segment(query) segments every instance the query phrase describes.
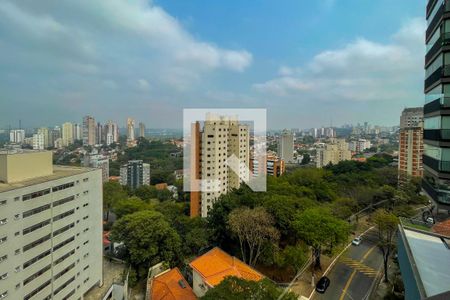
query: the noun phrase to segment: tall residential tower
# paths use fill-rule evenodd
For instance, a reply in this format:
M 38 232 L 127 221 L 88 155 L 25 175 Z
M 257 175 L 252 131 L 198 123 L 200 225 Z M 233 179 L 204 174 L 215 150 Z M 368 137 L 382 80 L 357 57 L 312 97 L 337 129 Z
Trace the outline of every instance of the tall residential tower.
M 401 117 L 399 137 L 399 159 L 398 163 L 399 175 L 399 182 L 402 183 L 409 177 L 422 177 L 423 171 L 422 157 L 423 153 L 423 107 L 419 107 L 415 108 L 405 108 L 402 113 Z

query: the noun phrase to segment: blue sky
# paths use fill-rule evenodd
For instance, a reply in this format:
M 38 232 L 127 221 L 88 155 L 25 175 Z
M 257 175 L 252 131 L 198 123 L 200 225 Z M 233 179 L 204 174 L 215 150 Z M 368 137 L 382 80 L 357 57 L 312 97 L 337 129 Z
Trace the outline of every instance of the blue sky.
M 102 122 L 111 119 L 123 125 L 127 116 L 131 116 L 153 128 L 166 127 L 175 128 L 181 126 L 182 108 L 267 108 L 269 128 L 299 127 L 303 128 L 322 125 L 364 122 L 392 125 L 397 123 L 403 107 L 423 105 L 423 41 L 425 0 L 318 0 L 254 1 L 158 0 L 151 2 L 140 0 L 128 0 L 59 2 L 56 6 L 54 1 L 17 1 L 5 0 L 0 3 L 0 127 L 15 126 L 20 118 L 25 126 L 53 125 L 67 121 L 80 122 L 83 115 L 90 114 Z

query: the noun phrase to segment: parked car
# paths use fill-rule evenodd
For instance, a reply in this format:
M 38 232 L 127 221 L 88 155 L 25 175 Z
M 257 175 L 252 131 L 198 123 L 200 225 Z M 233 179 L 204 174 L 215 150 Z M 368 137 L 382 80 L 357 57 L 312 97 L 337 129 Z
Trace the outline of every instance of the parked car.
M 356 246 L 359 246 L 360 245 L 362 241 L 362 237 L 360 236 L 356 237 L 354 240 L 353 238 L 352 244 Z
M 328 277 L 324 276 L 323 277 L 322 276 L 318 282 L 317 282 L 316 286 L 316 290 L 317 292 L 322 294 L 325 293 L 326 290 L 330 284 L 330 279 Z

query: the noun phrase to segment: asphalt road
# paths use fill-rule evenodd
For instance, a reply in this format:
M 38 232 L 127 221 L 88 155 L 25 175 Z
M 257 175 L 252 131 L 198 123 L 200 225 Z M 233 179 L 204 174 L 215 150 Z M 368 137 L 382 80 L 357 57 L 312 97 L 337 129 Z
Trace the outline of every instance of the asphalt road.
M 378 271 L 382 272 L 382 256 L 380 251 L 376 245 L 378 238 L 375 230 L 371 230 L 364 235 L 362 243 L 358 246 L 351 245 L 344 254 L 340 257 L 335 265 L 330 271 L 327 276 L 330 280 L 330 285 L 324 294 L 314 293 L 312 299 L 321 300 L 360 300 L 364 299 L 373 284 Z

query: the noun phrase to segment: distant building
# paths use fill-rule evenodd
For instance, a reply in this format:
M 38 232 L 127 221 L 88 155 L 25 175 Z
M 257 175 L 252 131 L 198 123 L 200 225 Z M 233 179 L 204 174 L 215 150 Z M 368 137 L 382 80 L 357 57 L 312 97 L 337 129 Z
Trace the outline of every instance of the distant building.
M 354 140 L 349 142 L 349 149 L 350 151 L 359 153 L 362 152 L 367 149 L 371 148 L 371 146 L 372 146 L 370 141 L 365 139 L 357 139 L 359 140 Z
M 69 122 L 67 122 L 62 125 L 62 145 L 66 147 L 72 144 L 73 144 L 74 140 L 73 135 L 73 124 Z
M 85 116 L 83 119 L 83 127 L 82 131 L 83 139 L 83 145 L 90 145 L 92 146 L 96 144 L 96 123 L 94 118 L 90 116 Z
M 74 140 L 82 140 L 82 126 L 81 128 L 80 124 L 75 123 L 74 125 L 73 123 L 73 136 Z
M 332 139 L 330 143 L 324 144 L 322 148 L 317 149 L 316 162 L 316 167 L 321 168 L 331 163 L 331 164 L 335 165 L 342 161 L 351 160 L 352 156 L 350 149 L 349 151 L 349 146 L 345 139 Z
M 423 137 L 423 110 L 422 106 L 417 108 L 408 108 L 403 111 L 401 118 L 401 125 L 399 135 L 399 158 L 398 162 L 399 178 L 400 183 L 405 181 L 409 176 L 422 177 L 423 173 L 423 169 L 422 158 L 424 150 Z
M 46 127 L 40 127 L 42 128 L 38 128 L 37 132 L 38 134 L 42 134 L 44 137 L 44 148 L 53 147 L 53 144 L 51 142 L 50 132 L 48 128 Z
M 250 161 L 250 169 L 252 172 L 252 174 L 255 178 L 261 174 L 265 174 L 269 176 L 280 177 L 285 171 L 285 164 L 283 160 L 279 158 L 275 155 L 267 155 L 264 160 L 260 160 L 252 158 Z
M 32 146 L 34 150 L 43 150 L 45 149 L 44 142 L 44 135 L 42 134 L 36 133 L 38 134 L 33 134 L 33 144 Z
M 201 130 L 199 122 L 192 124 L 192 129 L 193 141 L 191 145 L 193 154 L 191 158 L 191 175 L 193 179 L 202 180 L 204 184 L 200 187 L 194 187 L 191 193 L 190 213 L 191 217 L 199 216 L 207 217 L 209 211 L 213 206 L 216 200 L 222 195 L 233 189 L 239 188 L 242 181 L 241 179 L 249 176 L 244 168 L 249 166 L 249 125 L 239 124 L 237 117 L 233 117 L 217 116 L 213 114 L 208 114 Z M 234 155 L 242 164 L 239 175 L 232 171 L 227 163 L 227 158 Z
M 105 128 L 104 128 L 106 136 L 106 143 L 107 145 L 111 145 L 113 143 L 118 143 L 119 141 L 119 129 L 117 124 L 111 121 L 109 121 L 105 124 Z
M 127 118 L 127 142 L 131 143 L 135 141 L 135 120 L 131 118 Z
M 96 126 L 96 144 L 99 145 L 103 144 L 104 140 L 103 127 L 99 121 Z
M 49 142 L 51 142 L 51 147 L 60 148 L 62 147 L 62 136 L 61 129 L 59 126 L 55 126 L 49 133 L 50 137 L 49 138 Z
M 21 129 L 16 129 L 14 130 L 10 130 L 10 142 L 13 143 L 21 144 L 24 142 L 25 136 L 25 130 Z
M 215 248 L 193 260 L 189 265 L 192 269 L 193 286 L 193 290 L 196 296 L 200 297 L 204 296 L 209 289 L 213 288 L 222 282 L 227 276 L 233 276 L 252 281 L 260 281 L 266 277 L 260 273 L 235 257 L 231 256 L 216 246 Z
M 139 137 L 145 137 L 145 124 L 141 122 L 139 124 Z
M 283 130 L 279 139 L 278 144 L 278 156 L 287 163 L 293 163 L 294 161 L 294 155 L 293 157 L 294 149 L 294 138 L 293 133 L 287 130 Z
M 192 289 L 189 285 L 178 268 L 168 269 L 163 262 L 156 265 L 151 267 L 148 272 L 148 279 L 145 300 L 195 300 L 197 298 Z
M 131 160 L 120 168 L 120 184 L 129 186 L 132 190 L 138 188 L 143 185 L 150 185 L 150 164 L 145 163 L 141 160 Z
M 102 169 L 102 181 L 103 183 L 109 181 L 109 159 L 103 155 L 99 154 L 85 154 L 83 163 L 85 167 L 98 168 Z
M 52 152 L 48 151 L 30 151 L 0 152 L 0 299 L 81 299 L 86 292 L 96 285 L 103 285 L 102 271 L 103 248 L 102 243 L 102 188 L 100 171 L 74 167 L 52 166 Z

